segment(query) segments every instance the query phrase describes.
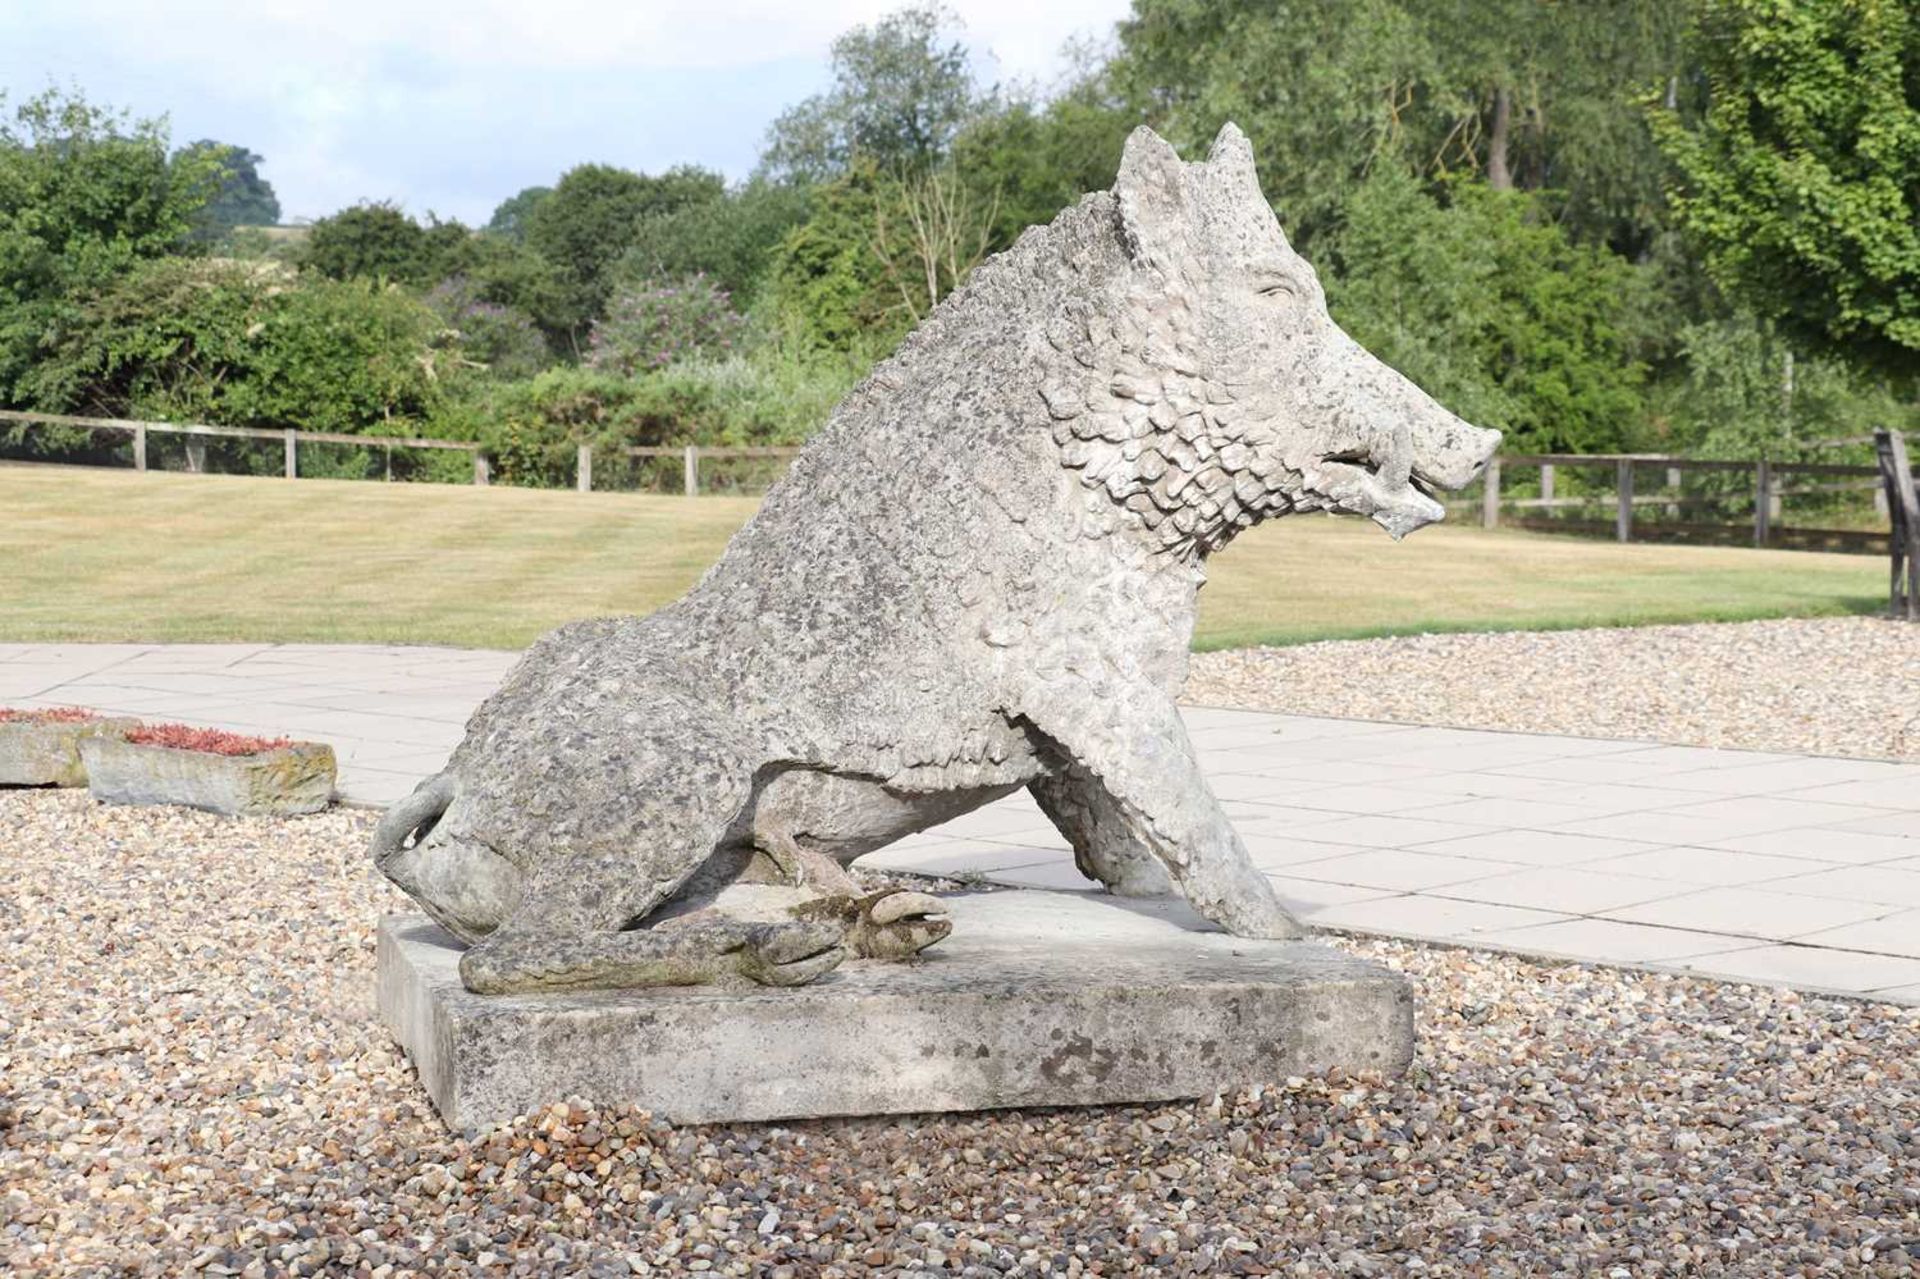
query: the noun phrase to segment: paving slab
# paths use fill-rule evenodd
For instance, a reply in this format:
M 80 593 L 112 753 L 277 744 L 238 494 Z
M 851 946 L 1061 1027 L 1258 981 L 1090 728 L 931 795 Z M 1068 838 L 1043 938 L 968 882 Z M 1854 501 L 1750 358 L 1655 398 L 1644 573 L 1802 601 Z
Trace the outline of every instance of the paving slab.
M 781 990 L 686 988 L 525 996 L 474 996 L 459 984 L 457 942 L 420 916 L 388 916 L 378 931 L 379 1006 L 385 1021 L 408 1052 L 443 1119 L 455 1129 L 473 1131 L 569 1098 L 636 1105 L 680 1123 L 1162 1101 L 1198 1097 L 1240 1085 L 1341 1069 L 1402 1073 L 1413 1051 L 1413 994 L 1404 976 L 1319 943 L 1248 942 L 1209 929 L 1179 903 L 1127 902 L 1093 894 L 1005 891 L 951 896 L 954 935 L 914 964 L 851 961 L 813 985 Z
M 1782 984 L 1824 989 L 1853 989 L 1863 982 L 1874 988 L 1920 981 L 1920 958 L 1844 951 L 1814 946 L 1778 944 L 1756 948 L 1722 951 L 1686 960 L 1681 966 L 1698 973 L 1766 984 Z
M 1577 958 L 1603 953 L 1618 962 L 1638 964 L 1677 960 L 1716 952 L 1752 949 L 1747 939 L 1681 929 L 1649 926 L 1588 917 L 1564 919 L 1483 933 L 1476 939 L 1484 944 L 1525 953 Z
M 1920 958 L 1920 915 L 1911 878 L 1920 863 L 1920 765 L 1524 733 L 1506 733 L 1196 707 L 1185 710 L 1200 760 L 1255 861 L 1306 919 L 1329 926 L 1413 937 L 1461 937 L 1522 949 L 1531 934 L 1539 953 L 1598 962 L 1663 963 L 1678 937 L 1709 936 L 1698 952 L 1752 951 L 1756 970 L 1745 979 L 1794 982 L 1793 971 L 1834 978 L 1805 986 L 1914 1001 L 1914 982 L 1881 980 L 1887 967 L 1848 954 Z M 471 712 L 518 659 L 515 653 L 381 645 L 33 645 L 0 645 L 0 704 L 80 706 L 260 734 L 317 737 L 336 748 L 346 801 L 384 806 L 443 765 Z M 875 857 L 873 864 L 1064 888 L 1086 888 L 1060 835 L 1023 793 Z M 1775 963 L 1770 942 L 1835 952 Z

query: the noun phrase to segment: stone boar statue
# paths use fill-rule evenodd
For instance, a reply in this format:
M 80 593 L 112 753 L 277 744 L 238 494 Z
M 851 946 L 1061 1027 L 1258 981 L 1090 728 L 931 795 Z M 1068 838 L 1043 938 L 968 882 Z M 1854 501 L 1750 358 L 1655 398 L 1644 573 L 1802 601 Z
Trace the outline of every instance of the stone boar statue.
M 1313 269 L 1291 249 L 1260 189 L 1248 140 L 1229 124 L 1202 163 L 1186 163 L 1150 129 L 1130 136 L 1113 191 L 1092 194 L 985 263 L 842 403 L 691 593 L 655 614 L 572 623 L 542 638 L 474 717 L 447 768 L 389 811 L 373 839 L 379 868 L 468 947 L 459 970 L 473 992 L 522 992 L 728 981 L 804 984 L 853 955 L 902 958 L 948 935 L 937 898 L 905 891 L 862 895 L 845 868 L 861 855 L 1026 787 L 1071 844 L 1080 870 L 1118 894 L 1180 893 L 1202 914 L 1239 936 L 1288 939 L 1301 934 L 1212 795 L 1176 709 L 1207 556 L 1269 516 L 1316 510 L 1366 515 L 1397 538 L 1443 515 L 1431 492 L 1465 485 L 1495 450 L 1500 436 L 1462 422 L 1356 344 L 1330 319 Z M 737 883 L 785 886 L 779 909 L 741 906 Z

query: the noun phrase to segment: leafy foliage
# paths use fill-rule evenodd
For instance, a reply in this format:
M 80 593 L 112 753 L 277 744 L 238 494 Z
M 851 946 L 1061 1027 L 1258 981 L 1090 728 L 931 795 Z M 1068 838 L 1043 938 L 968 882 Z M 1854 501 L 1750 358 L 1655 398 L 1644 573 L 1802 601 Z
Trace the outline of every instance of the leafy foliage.
M 1027 226 L 1046 223 L 1086 193 L 1111 187 L 1126 136 L 1139 121 L 1137 115 L 1115 103 L 1104 67 L 1092 70 L 1048 102 L 1027 98 L 1005 98 L 975 119 L 956 139 L 952 164 L 974 189 L 993 194 L 996 205 L 991 223 L 993 248 L 1009 246 Z
M 1804 341 L 1907 375 L 1920 371 L 1920 9 L 1896 0 L 1700 0 L 1690 42 L 1707 84 L 1707 110 L 1693 126 L 1677 111 L 1657 110 L 1652 117 L 1660 141 L 1682 175 L 1674 206 L 1713 277 L 1733 294 Z
M 1581 239 L 1604 239 L 1630 254 L 1641 251 L 1663 223 L 1659 158 L 1634 102 L 1637 95 L 1679 73 L 1674 7 L 1666 0 L 1587 0 L 1577 6 L 1538 0 L 1301 0 L 1277 6 L 1221 5 L 1202 0 L 1137 0 L 1132 19 L 1121 24 L 1122 50 L 1110 73 L 1119 95 L 1184 148 L 1201 146 L 1229 118 L 1250 134 L 1269 194 L 1297 243 L 1307 246 L 1334 225 L 1349 193 L 1383 164 L 1431 177 L 1481 177 L 1497 188 L 1555 192 L 1560 216 Z
M 639 240 L 622 256 L 614 271 L 615 279 L 625 281 L 705 275 L 737 298 L 751 297 L 764 277 L 772 257 L 785 235 L 807 218 L 811 193 L 806 187 L 758 179 L 715 200 L 690 203 L 670 213 L 648 219 L 641 228 Z
M 426 294 L 425 299 L 448 331 L 462 356 L 498 378 L 529 377 L 553 363 L 552 351 L 537 324 L 521 310 L 485 298 L 482 287 L 465 276 L 449 276 Z
M 517 244 L 524 242 L 528 223 L 534 209 L 552 192 L 552 188 L 544 185 L 533 185 L 525 188 L 503 201 L 495 208 L 485 229 L 489 234 L 498 236 Z
M 526 245 L 552 265 L 560 285 L 560 298 L 552 319 L 578 340 L 603 311 L 612 287 L 613 266 L 640 240 L 645 225 L 684 208 L 718 201 L 725 193 L 724 179 L 716 173 L 692 167 L 676 168 L 653 177 L 606 165 L 585 164 L 566 172 L 551 194 L 534 203 L 526 219 Z
M 1576 245 L 1547 217 L 1538 197 L 1465 183 L 1451 184 L 1444 204 L 1403 171 L 1384 170 L 1354 193 L 1330 249 L 1336 268 L 1328 288 L 1330 308 L 1355 338 L 1467 419 L 1508 432 L 1506 448 L 1522 452 L 1604 451 L 1618 447 L 1637 413 L 1644 369 L 1634 360 L 1625 328 L 1627 297 L 1637 284 L 1632 268 L 1603 249 Z
M 922 3 L 845 33 L 833 46 L 833 86 L 779 117 L 754 180 L 735 187 L 696 167 L 650 175 L 589 163 L 502 200 L 482 233 L 380 204 L 355 205 L 301 233 L 253 226 L 278 217 L 252 152 L 202 140 L 170 154 L 165 129 L 55 92 L 29 100 L 0 123 L 0 402 L 119 414 L 350 431 L 402 429 L 490 441 L 505 482 L 569 483 L 575 445 L 796 441 L 984 256 L 1112 179 L 1126 133 L 1144 121 L 1196 156 L 1228 118 L 1245 128 L 1282 223 L 1322 270 L 1337 318 L 1462 415 L 1508 429 L 1512 448 L 1824 456 L 1814 441 L 1917 420 L 1912 375 L 1920 371 L 1920 9 L 1897 0 L 1450 0 L 1135 0 L 1111 50 L 1083 44 L 1060 86 L 982 89 L 951 11 Z
M 444 277 L 457 262 L 471 233 L 459 223 L 431 221 L 424 227 L 395 205 L 381 201 L 354 206 L 314 223 L 302 253 L 303 264 L 334 280 L 366 279 L 426 286 Z
M 791 108 L 771 126 L 762 166 L 768 174 L 792 181 L 820 182 L 844 171 L 858 159 L 881 169 L 926 169 L 946 157 L 955 136 L 981 105 L 965 46 L 957 37 L 958 17 L 937 3 L 903 8 L 868 26 L 857 27 L 840 36 L 831 47 L 834 87 Z
M 103 416 L 346 432 L 373 431 L 426 420 L 443 395 L 442 379 L 457 368 L 442 325 L 432 311 L 404 291 L 363 280 L 345 281 L 298 277 L 271 264 L 173 258 L 144 263 L 85 303 L 22 385 L 37 407 Z
M 809 219 L 789 233 L 775 255 L 771 283 L 771 299 L 782 325 L 811 348 L 841 352 L 891 345 L 906 331 L 881 263 L 868 249 L 867 242 L 882 202 L 884 180 L 872 166 L 863 164 L 815 190 Z
M 687 279 L 646 281 L 623 289 L 614 296 L 606 316 L 595 325 L 585 364 L 594 371 L 632 376 L 704 355 L 722 355 L 739 347 L 746 322 L 732 307 L 728 293 L 701 274 Z
M 247 149 L 202 139 L 192 144 L 185 150 L 209 152 L 216 156 L 224 174 L 217 192 L 195 218 L 195 233 L 201 239 L 218 240 L 239 227 L 271 226 L 279 222 L 281 207 L 273 188 L 257 171 L 263 157 Z
M 1871 451 L 1862 443 L 1848 455 L 1833 448 L 1834 441 L 1860 440 L 1882 426 L 1910 432 L 1920 428 L 1920 404 L 1896 396 L 1884 382 L 1837 358 L 1802 356 L 1777 328 L 1745 313 L 1689 324 L 1677 335 L 1684 362 L 1682 375 L 1657 389 L 1653 397 L 1650 446 L 1668 448 L 1675 439 L 1687 442 L 1687 450 L 1700 456 L 1739 459 L 1764 457 L 1775 461 L 1868 462 Z
M 858 379 L 860 368 L 844 361 L 821 358 L 775 342 L 755 345 L 751 353 L 676 363 L 645 377 L 631 378 L 579 368 L 555 368 L 526 380 L 472 384 L 465 399 L 445 410 L 438 434 L 483 440 L 493 458 L 496 478 L 505 483 L 560 487 L 571 482 L 577 444 L 588 443 L 610 459 L 624 446 L 787 444 L 804 440 Z
M 0 114 L 0 401 L 18 397 L 17 382 L 31 369 L 47 331 L 74 316 L 76 297 L 105 285 L 141 262 L 188 251 L 187 240 L 199 212 L 218 190 L 222 169 L 215 155 L 190 149 L 170 158 L 167 132 L 161 121 L 137 121 L 58 91 L 48 91 L 17 106 L 10 121 Z

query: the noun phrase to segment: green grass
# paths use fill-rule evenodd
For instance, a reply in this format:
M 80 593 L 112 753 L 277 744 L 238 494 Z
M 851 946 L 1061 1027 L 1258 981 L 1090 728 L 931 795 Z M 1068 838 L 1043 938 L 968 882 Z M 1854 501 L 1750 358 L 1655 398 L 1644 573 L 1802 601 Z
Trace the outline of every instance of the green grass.
M 0 640 L 396 642 L 515 648 L 570 618 L 656 608 L 690 586 L 754 507 L 752 499 L 698 498 L 147 473 L 33 465 L 0 465 Z M 1396 545 L 1370 523 L 1297 516 L 1252 531 L 1212 562 L 1196 646 L 1204 648 L 1441 630 L 1541 629 L 1868 612 L 1884 607 L 1884 564 L 1875 557 L 1606 543 L 1439 525 Z

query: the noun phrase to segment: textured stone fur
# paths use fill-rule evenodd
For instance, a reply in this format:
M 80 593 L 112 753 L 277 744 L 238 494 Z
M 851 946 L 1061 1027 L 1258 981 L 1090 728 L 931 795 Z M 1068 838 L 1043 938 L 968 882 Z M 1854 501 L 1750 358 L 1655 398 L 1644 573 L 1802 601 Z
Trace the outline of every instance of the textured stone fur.
M 1228 125 L 1206 164 L 1186 164 L 1147 129 L 1130 138 L 1115 192 L 1090 195 L 985 264 L 843 403 L 687 597 L 651 615 L 574 623 L 541 639 L 475 717 L 446 771 L 389 814 L 374 842 L 381 867 L 471 948 L 461 970 L 472 988 L 499 991 L 726 979 L 809 981 L 841 956 L 832 924 L 745 922 L 704 906 L 729 882 L 775 865 L 798 880 L 800 855 L 840 863 L 1025 785 L 1073 843 L 1081 869 L 1120 892 L 1182 891 L 1200 911 L 1244 936 L 1298 934 L 1207 789 L 1176 711 L 1205 557 L 1262 517 L 1321 508 L 1369 515 L 1397 535 L 1441 515 L 1425 488 L 1464 484 L 1498 445 L 1497 435 L 1464 425 L 1354 344 L 1329 320 L 1313 272 L 1288 246 L 1258 187 L 1245 138 Z

